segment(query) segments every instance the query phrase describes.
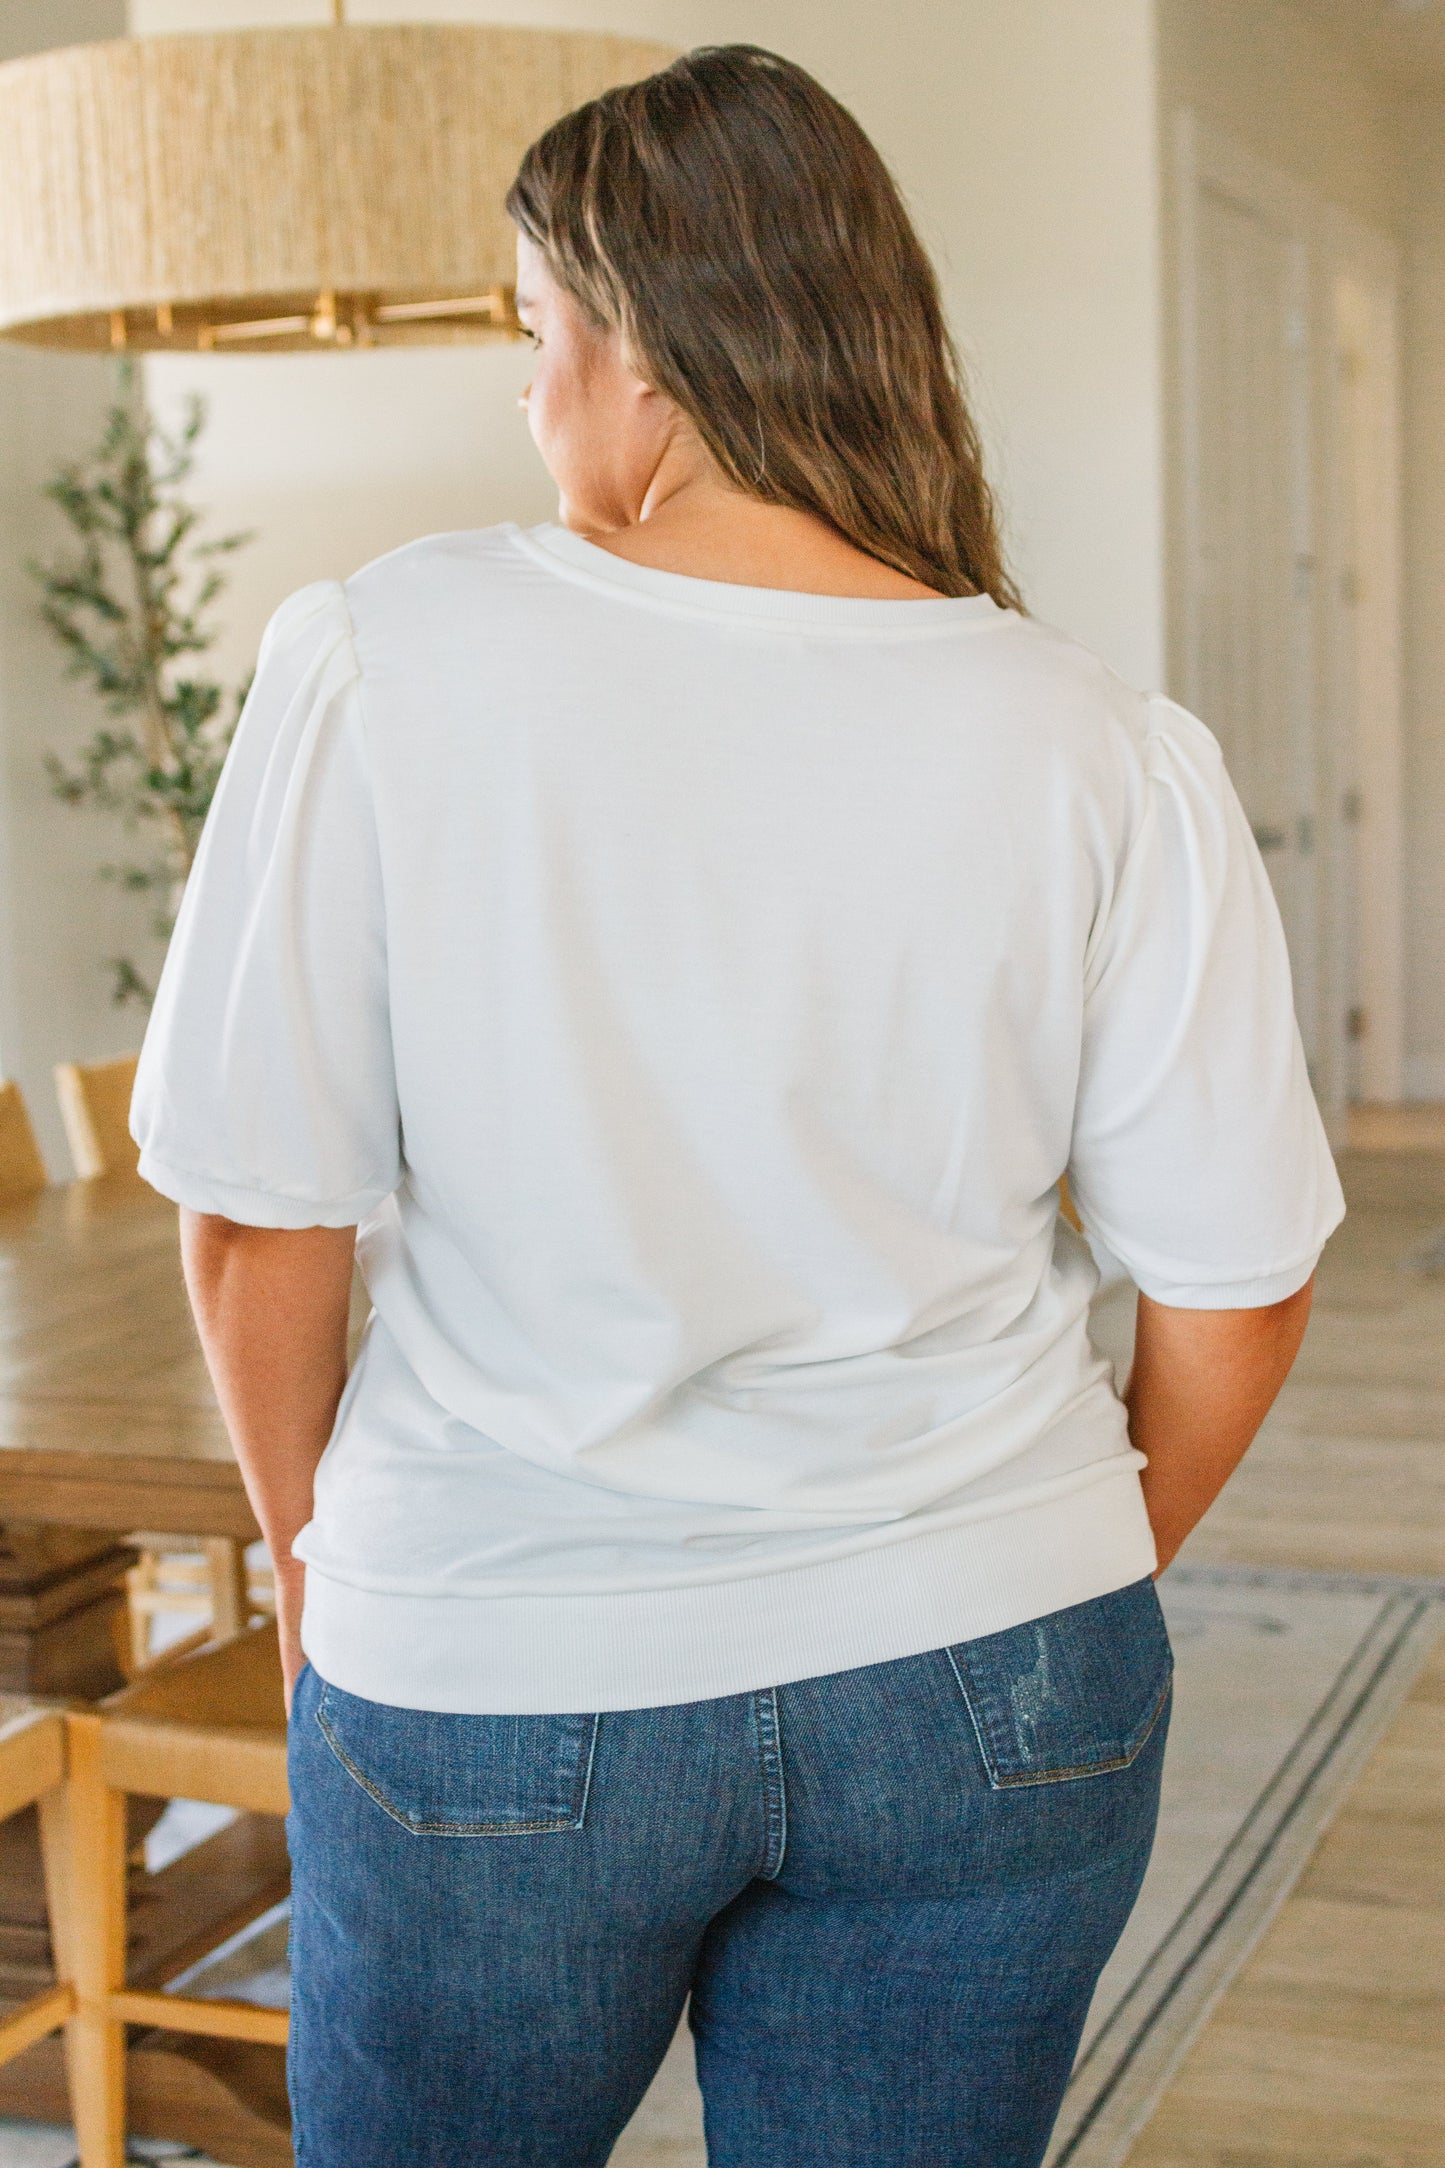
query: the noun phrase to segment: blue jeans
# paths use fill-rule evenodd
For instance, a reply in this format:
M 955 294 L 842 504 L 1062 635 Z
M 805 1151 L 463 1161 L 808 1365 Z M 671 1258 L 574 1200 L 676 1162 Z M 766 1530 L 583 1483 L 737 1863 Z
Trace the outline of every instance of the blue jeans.
M 1154 1834 L 1172 1667 L 1166 1628 L 1150 1581 L 1022 1626 L 931 1653 L 720 1699 L 598 1715 L 458 1716 L 367 1703 L 303 1672 L 292 1717 L 293 1999 L 291 2069 L 299 2168 L 601 2168 L 661 2062 L 688 1998 L 711 2168 L 1037 2168 L 1054 2122 L 1095 1983 L 1136 1899 Z

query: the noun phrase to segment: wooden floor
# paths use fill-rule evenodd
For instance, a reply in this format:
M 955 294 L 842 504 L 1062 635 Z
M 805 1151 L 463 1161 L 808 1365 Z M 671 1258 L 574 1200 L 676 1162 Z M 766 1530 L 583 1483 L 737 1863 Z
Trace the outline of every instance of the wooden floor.
M 1398 1104 L 1359 1104 L 1349 1109 L 1347 1139 L 1350 1148 L 1360 1150 L 1424 1150 L 1445 1151 L 1445 1102 L 1415 1102 Z
M 1441 2168 L 1445 2161 L 1445 1648 L 1438 1650 L 1258 1948 L 1218 2006 L 1129 2157 L 1129 2168 Z M 1418 1575 L 1445 1576 L 1445 1246 L 1435 1275 L 1402 1266 L 1445 1228 L 1445 1116 L 1423 1109 L 1424 1119 L 1357 1123 L 1342 1164 L 1352 1212 L 1322 1264 L 1312 1327 L 1295 1373 L 1257 1446 L 1190 1548 L 1191 1556 Z

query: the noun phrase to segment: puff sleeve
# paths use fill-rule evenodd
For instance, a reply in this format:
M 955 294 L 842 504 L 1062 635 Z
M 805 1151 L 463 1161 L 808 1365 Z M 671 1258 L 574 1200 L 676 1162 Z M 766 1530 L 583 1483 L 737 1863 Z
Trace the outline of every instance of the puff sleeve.
M 1162 698 L 1150 703 L 1142 812 L 1089 963 L 1070 1180 L 1081 1217 L 1150 1297 L 1184 1308 L 1248 1308 L 1281 1300 L 1304 1284 L 1344 1210 L 1339 1183 L 1311 1088 L 1295 1016 L 1285 938 L 1269 880 L 1214 738 L 1193 716 Z
M 255 678 L 212 806 L 169 949 L 140 1062 L 131 1116 L 144 1178 L 162 1193 L 196 1210 L 266 1227 L 345 1226 L 359 1221 L 391 1193 L 401 1177 L 399 1121 L 388 1015 L 385 918 L 376 826 L 366 772 L 359 675 L 344 590 L 328 581 L 302 590 L 281 606 L 264 635 Z

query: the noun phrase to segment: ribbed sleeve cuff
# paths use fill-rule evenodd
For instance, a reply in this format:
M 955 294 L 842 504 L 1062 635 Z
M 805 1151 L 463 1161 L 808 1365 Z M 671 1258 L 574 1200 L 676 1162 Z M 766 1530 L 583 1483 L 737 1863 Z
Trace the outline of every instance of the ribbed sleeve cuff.
M 1266 1306 L 1283 1301 L 1303 1287 L 1316 1269 L 1322 1249 L 1317 1249 L 1302 1261 L 1276 1271 L 1235 1281 L 1192 1284 L 1171 1282 L 1133 1275 L 1140 1290 L 1162 1306 L 1201 1310 L 1247 1309 Z
M 161 1194 L 191 1210 L 225 1218 L 242 1225 L 281 1229 L 352 1226 L 368 1216 L 391 1193 L 387 1188 L 369 1187 L 341 1197 L 326 1199 L 303 1198 L 231 1184 L 192 1170 L 178 1168 L 149 1150 L 142 1150 L 139 1163 L 141 1177 Z

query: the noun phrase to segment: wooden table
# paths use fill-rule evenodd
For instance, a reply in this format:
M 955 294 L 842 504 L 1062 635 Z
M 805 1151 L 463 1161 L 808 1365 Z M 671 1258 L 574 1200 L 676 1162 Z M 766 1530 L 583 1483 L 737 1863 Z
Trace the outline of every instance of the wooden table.
M 259 1533 L 210 1387 L 187 1305 L 180 1269 L 176 1208 L 134 1177 L 109 1177 L 50 1189 L 28 1203 L 0 1208 L 0 1520 L 108 1530 L 142 1529 L 253 1540 Z
M 124 1538 L 133 1530 L 252 1541 L 259 1533 L 209 1385 L 187 1305 L 180 1268 L 176 1208 L 133 1176 L 72 1183 L 0 1210 L 0 1689 L 93 1699 L 119 1686 L 126 1571 L 136 1555 Z M 239 2168 L 278 2168 L 290 2159 L 280 2050 L 152 2032 L 134 2037 L 129 2052 L 130 2123 L 137 2134 L 186 2140 Z M 131 1964 L 160 1985 L 212 1915 L 252 1916 L 286 1886 L 281 1825 L 246 1816 L 153 1878 L 139 1874 Z M 20 1995 L 49 1974 L 48 1936 L 33 1816 L 16 1816 L 0 1830 L 0 2000 Z M 69 2120 L 60 2043 L 52 2038 L 0 2071 L 0 2113 Z

